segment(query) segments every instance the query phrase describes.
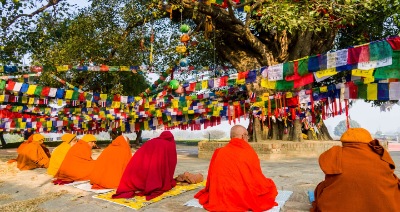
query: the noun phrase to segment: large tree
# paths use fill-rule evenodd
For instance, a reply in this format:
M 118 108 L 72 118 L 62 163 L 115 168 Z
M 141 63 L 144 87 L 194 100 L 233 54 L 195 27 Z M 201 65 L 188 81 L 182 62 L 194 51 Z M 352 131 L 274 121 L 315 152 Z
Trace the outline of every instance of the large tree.
M 92 61 L 97 63 L 116 64 L 123 62 L 145 63 L 160 68 L 166 65 L 173 65 L 179 57 L 174 51 L 179 42 L 180 35 L 177 31 L 182 23 L 192 25 L 191 36 L 196 38 L 201 44 L 192 50 L 189 56 L 192 65 L 222 65 L 231 64 L 239 72 L 276 64 L 326 52 L 335 48 L 342 48 L 383 38 L 398 33 L 400 4 L 397 0 L 377 0 L 371 1 L 353 0 L 331 1 L 326 0 L 320 1 L 288 0 L 281 1 L 261 0 L 249 0 L 245 1 L 231 0 L 215 1 L 221 4 L 215 4 L 210 1 L 176 0 L 165 1 L 161 0 L 143 1 L 126 0 L 122 1 L 109 0 L 93 1 L 90 6 L 75 14 L 69 14 L 69 6 L 63 1 L 50 0 L 42 7 L 28 14 L 18 8 L 29 6 L 15 1 L 3 1 L 2 38 L 2 61 L 16 61 L 26 52 L 32 53 L 35 61 L 53 63 L 75 63 L 79 60 Z M 255 118 L 250 128 L 253 129 L 253 140 L 278 139 L 300 140 L 301 128 L 299 121 L 295 120 L 290 136 L 284 136 L 285 129 L 282 125 L 282 120 L 276 118 L 271 131 L 265 130 L 265 124 Z M 261 88 L 258 78 L 257 83 L 247 85 L 248 90 L 259 95 L 265 92 L 275 92 Z M 322 139 L 331 139 L 323 124 L 320 134 Z M 154 52 L 149 51 L 151 35 L 157 37 L 154 41 Z M 150 52 L 159 57 L 154 57 L 154 61 L 150 61 Z M 33 24 L 28 17 L 36 17 Z M 245 13 L 236 9 L 245 8 Z M 68 18 L 60 17 L 62 13 Z M 30 38 L 36 39 L 28 43 Z M 107 78 L 104 82 L 111 81 Z

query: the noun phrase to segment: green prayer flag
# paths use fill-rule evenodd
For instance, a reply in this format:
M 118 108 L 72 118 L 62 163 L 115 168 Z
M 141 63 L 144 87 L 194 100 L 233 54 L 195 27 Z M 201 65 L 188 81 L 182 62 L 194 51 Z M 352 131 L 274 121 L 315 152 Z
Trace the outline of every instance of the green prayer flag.
M 276 90 L 289 90 L 293 89 L 294 85 L 294 81 L 279 80 L 277 81 L 276 82 Z
M 308 74 L 308 56 L 306 59 L 302 59 L 298 61 L 298 73 L 300 76 L 304 76 L 304 75 Z
M 363 85 L 358 85 L 358 98 L 361 99 L 367 99 L 367 86 L 369 85 L 365 84 L 361 84 Z
M 283 65 L 283 77 L 285 78 L 286 76 L 290 76 L 294 74 L 294 65 L 293 61 L 289 61 L 291 62 L 285 62 Z
M 43 87 L 39 85 L 38 85 L 35 90 L 34 93 L 34 95 L 40 96 L 42 92 Z
M 0 80 L 0 90 L 4 90 L 6 85 L 6 81 L 4 80 Z
M 392 65 L 388 66 L 380 67 L 376 69 L 374 73 L 374 77 L 378 79 L 388 79 L 392 78 L 396 79 L 400 79 L 400 51 L 393 51 L 392 58 Z
M 385 40 L 383 41 L 377 42 L 373 42 L 369 44 L 370 56 L 370 61 L 374 61 L 386 58 L 390 58 L 392 57 L 392 53 L 393 51 L 389 43 Z

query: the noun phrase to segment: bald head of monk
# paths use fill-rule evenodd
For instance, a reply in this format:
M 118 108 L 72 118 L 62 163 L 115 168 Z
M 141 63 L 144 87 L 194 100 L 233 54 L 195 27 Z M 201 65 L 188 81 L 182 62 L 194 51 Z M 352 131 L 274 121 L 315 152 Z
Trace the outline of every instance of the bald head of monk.
M 230 132 L 230 136 L 231 140 L 233 138 L 237 138 L 242 139 L 246 141 L 248 141 L 249 135 L 248 137 L 248 132 L 246 128 L 240 125 L 236 125 L 232 127 Z

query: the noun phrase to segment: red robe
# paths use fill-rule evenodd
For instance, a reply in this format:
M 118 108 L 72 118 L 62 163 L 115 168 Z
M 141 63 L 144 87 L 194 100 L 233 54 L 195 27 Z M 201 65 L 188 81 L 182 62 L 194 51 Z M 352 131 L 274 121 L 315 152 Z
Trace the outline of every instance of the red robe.
M 265 177 L 262 172 L 259 159 L 256 153 L 248 143 L 242 139 L 234 138 L 224 147 L 220 148 L 215 151 L 211 160 L 207 180 L 206 187 L 195 195 L 195 198 L 199 199 L 199 203 L 206 209 L 210 211 L 265 211 L 277 205 L 275 199 L 278 193 L 274 182 L 270 179 Z
M 158 138 L 155 138 L 148 141 L 133 155 L 124 172 L 115 195 L 113 195 L 113 198 L 130 198 L 136 196 L 146 196 L 146 200 L 150 200 L 173 188 L 176 184 L 176 183 L 173 177 L 177 162 L 177 158 L 176 145 L 172 133 L 168 131 L 164 131 Z
M 132 152 L 128 143 L 122 135 L 118 137 L 106 148 L 105 148 L 95 162 L 94 170 L 91 174 L 90 178 L 90 182 L 93 186 L 92 185 L 92 189 L 117 188 L 121 179 L 123 173 L 128 163 L 132 156 Z
M 315 190 L 315 200 L 310 211 L 386 211 L 400 211 L 400 181 L 394 173 L 395 165 L 388 152 L 381 146 L 377 140 L 367 143 L 343 143 L 343 147 L 336 146 L 323 153 L 319 158 L 319 163 L 322 170 L 325 174 L 325 180 L 318 184 Z
M 86 142 L 80 139 L 76 144 L 72 146 L 66 155 L 57 173 L 54 177 L 59 180 L 66 181 L 76 181 L 89 180 L 90 175 L 93 170 L 95 161 L 91 157 L 92 153 L 91 150 L 91 146 Z

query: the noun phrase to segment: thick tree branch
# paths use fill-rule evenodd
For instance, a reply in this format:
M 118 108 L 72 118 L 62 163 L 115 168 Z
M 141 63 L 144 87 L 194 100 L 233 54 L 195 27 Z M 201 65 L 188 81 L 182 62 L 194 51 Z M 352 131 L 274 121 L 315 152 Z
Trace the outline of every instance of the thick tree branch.
M 49 0 L 48 3 L 35 11 L 29 14 L 20 14 L 16 16 L 5 24 L 2 28 L 5 30 L 18 20 L 19 18 L 24 17 L 32 17 L 42 12 L 48 8 L 57 4 L 63 0 Z
M 108 57 L 105 61 L 105 63 L 107 63 L 114 57 L 117 50 L 126 39 L 132 32 L 134 28 L 143 24 L 143 18 L 130 22 L 119 39 L 115 43 L 112 48 Z

